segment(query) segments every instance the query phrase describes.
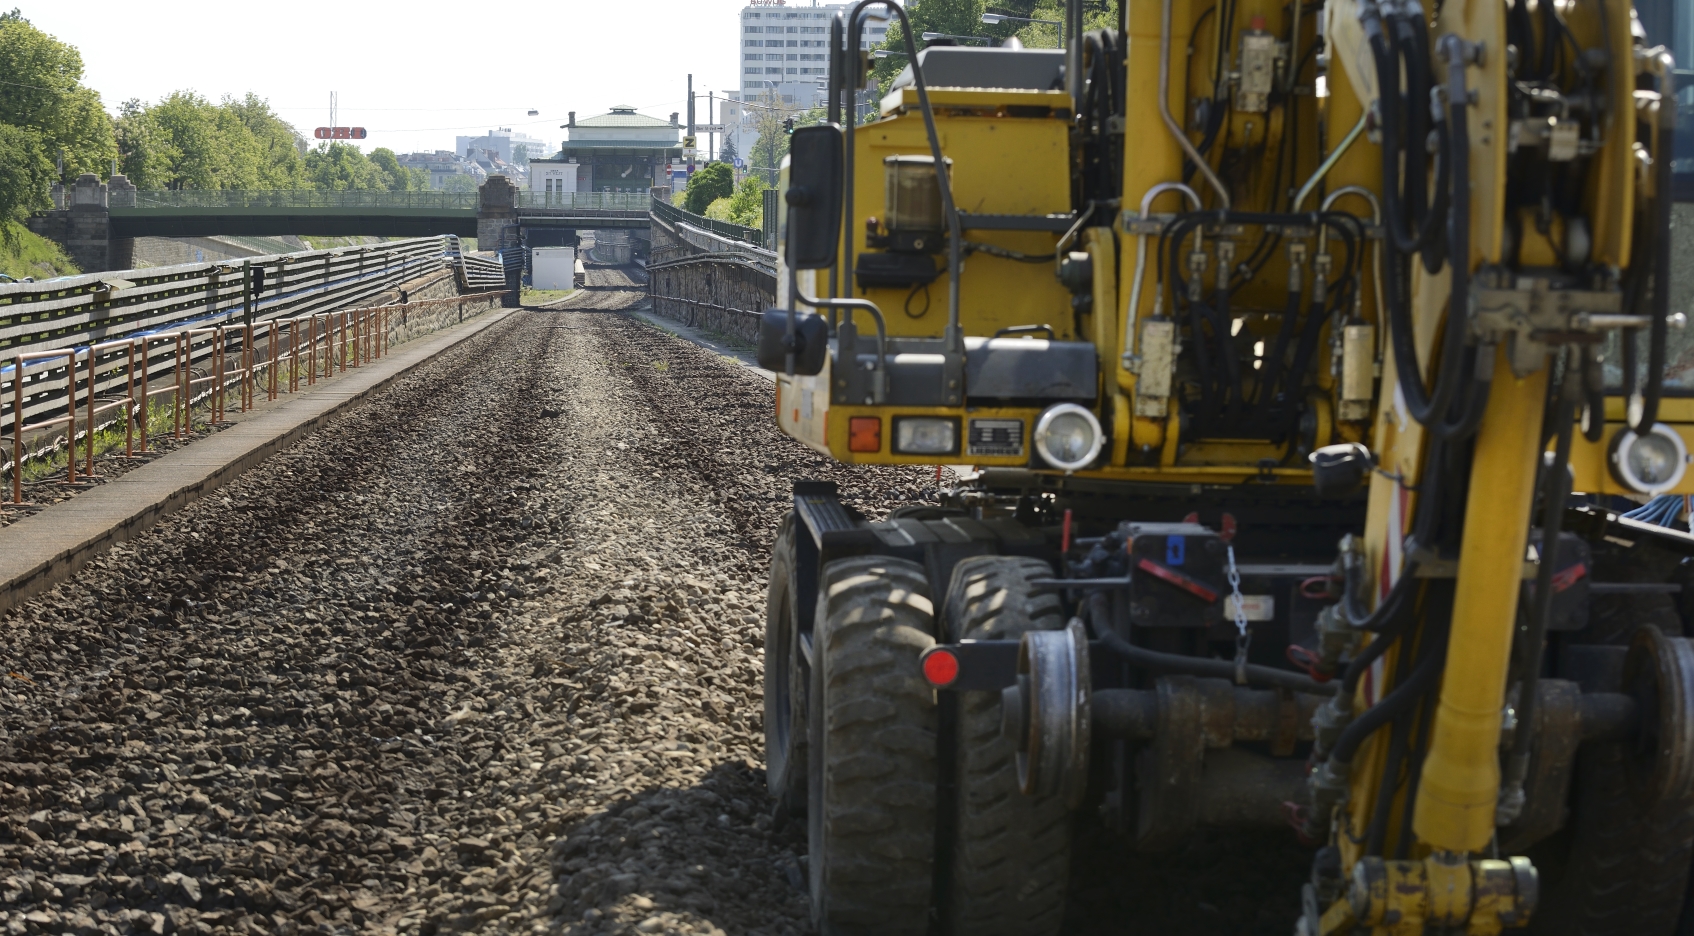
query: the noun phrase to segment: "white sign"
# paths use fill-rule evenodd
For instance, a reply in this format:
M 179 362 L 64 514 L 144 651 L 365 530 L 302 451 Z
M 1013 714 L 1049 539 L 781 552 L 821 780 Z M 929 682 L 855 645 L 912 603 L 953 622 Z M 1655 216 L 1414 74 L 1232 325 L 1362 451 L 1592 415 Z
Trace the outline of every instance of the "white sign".
M 1274 621 L 1274 597 L 1267 595 L 1243 595 L 1241 602 L 1243 615 L 1247 621 Z M 1231 619 L 1235 616 L 1236 598 L 1232 595 L 1225 597 L 1224 616 Z
M 696 124 L 695 128 L 697 134 L 722 134 L 727 133 L 726 124 L 718 123 L 720 124 Z

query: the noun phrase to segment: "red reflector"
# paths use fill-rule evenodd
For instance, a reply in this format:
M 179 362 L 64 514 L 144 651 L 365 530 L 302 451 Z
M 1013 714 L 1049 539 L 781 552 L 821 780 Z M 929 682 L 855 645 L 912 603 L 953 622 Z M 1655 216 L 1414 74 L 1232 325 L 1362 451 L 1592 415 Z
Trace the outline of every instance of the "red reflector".
M 922 668 L 926 680 L 936 687 L 944 687 L 956 681 L 960 671 L 960 665 L 957 658 L 952 652 L 945 650 L 932 650 L 922 659 Z
M 850 452 L 879 452 L 881 448 L 880 434 L 881 422 L 879 417 L 851 417 L 849 421 L 849 435 L 848 448 Z

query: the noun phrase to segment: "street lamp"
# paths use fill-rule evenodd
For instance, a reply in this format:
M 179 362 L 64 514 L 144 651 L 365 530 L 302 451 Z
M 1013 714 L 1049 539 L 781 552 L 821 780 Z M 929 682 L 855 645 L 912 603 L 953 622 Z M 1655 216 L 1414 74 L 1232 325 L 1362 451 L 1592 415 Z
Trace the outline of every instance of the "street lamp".
M 897 57 L 907 57 L 905 53 L 881 49 L 873 50 L 873 57 L 879 59 L 885 59 L 892 56 Z
M 1005 14 L 985 13 L 981 17 L 981 23 L 989 25 L 998 25 L 1007 21 L 1011 21 L 1060 26 L 1061 22 Z
M 932 42 L 938 39 L 945 38 L 959 40 L 967 40 L 987 42 L 991 42 L 993 37 L 976 36 L 952 34 L 947 34 L 935 32 L 923 32 L 920 37 L 926 42 Z

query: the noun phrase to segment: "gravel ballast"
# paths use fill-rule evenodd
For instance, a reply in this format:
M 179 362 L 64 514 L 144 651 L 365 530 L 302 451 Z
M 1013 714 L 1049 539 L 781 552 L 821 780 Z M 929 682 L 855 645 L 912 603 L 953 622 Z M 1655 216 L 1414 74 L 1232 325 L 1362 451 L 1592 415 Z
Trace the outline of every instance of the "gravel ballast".
M 645 290 L 620 271 L 600 269 L 560 308 L 522 311 L 444 353 L 330 426 L 82 569 L 72 580 L 0 619 L 0 933 L 661 933 L 796 934 L 809 932 L 801 824 L 773 827 L 762 771 L 761 689 L 764 583 L 770 545 L 796 477 L 837 480 L 847 501 L 870 516 L 933 493 L 934 469 L 842 467 L 779 435 L 770 418 L 770 383 L 752 371 L 618 312 L 643 300 Z M 1115 927 L 1129 891 L 1095 867 L 1079 875 L 1076 932 L 1153 932 Z M 1186 932 L 1286 932 L 1291 913 L 1262 926 L 1263 899 L 1232 905 L 1238 879 L 1207 890 L 1223 910 Z M 1192 920 L 1191 884 L 1177 890 L 1171 919 Z M 1102 846 L 1097 861 L 1130 860 Z

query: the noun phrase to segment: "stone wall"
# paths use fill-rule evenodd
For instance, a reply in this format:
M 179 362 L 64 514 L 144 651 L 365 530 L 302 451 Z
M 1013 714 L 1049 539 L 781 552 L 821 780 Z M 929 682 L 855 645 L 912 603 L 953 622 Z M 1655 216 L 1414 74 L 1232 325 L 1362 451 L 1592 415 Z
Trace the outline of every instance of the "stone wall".
M 653 311 L 675 321 L 733 337 L 753 345 L 757 343 L 759 317 L 763 310 L 775 304 L 775 277 L 752 263 L 738 262 L 733 254 L 710 255 L 679 239 L 663 224 L 657 221 L 651 226 L 653 255 L 660 264 L 648 271 Z M 698 256 L 698 261 L 671 265 L 668 261 Z

